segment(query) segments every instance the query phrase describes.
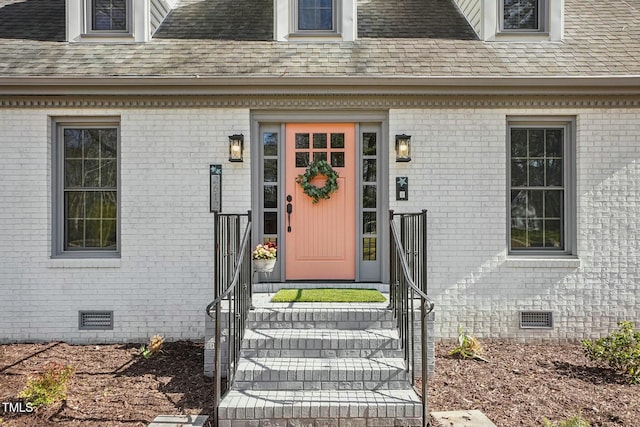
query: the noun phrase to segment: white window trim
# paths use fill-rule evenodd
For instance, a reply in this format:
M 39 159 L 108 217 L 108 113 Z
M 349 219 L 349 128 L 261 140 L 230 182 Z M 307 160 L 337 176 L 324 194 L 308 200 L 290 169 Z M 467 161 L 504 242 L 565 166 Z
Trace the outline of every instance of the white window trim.
M 577 189 L 576 166 L 576 118 L 560 116 L 508 116 L 506 126 L 506 197 L 507 219 L 506 223 L 507 251 L 509 257 L 538 257 L 543 258 L 572 257 L 577 256 L 577 221 L 576 198 Z M 565 197 L 564 204 L 564 226 L 565 246 L 562 250 L 544 249 L 524 249 L 512 250 L 511 244 L 511 127 L 563 128 L 565 137 L 564 150 L 564 169 L 563 173 Z
M 562 40 L 564 32 L 564 0 L 541 0 L 544 4 L 544 17 L 541 23 L 543 28 L 541 31 L 521 30 L 502 30 L 503 24 L 503 0 L 486 0 L 482 2 L 482 14 L 479 34 L 481 39 L 485 41 L 506 42 L 556 42 Z
M 51 169 L 52 185 L 52 259 L 59 258 L 77 259 L 90 258 L 120 258 L 121 238 L 121 181 L 120 177 L 121 169 L 121 132 L 120 117 L 61 117 L 52 119 L 52 165 Z M 65 231 L 64 192 L 64 158 L 63 133 L 64 129 L 74 127 L 99 128 L 112 127 L 117 129 L 117 183 L 116 187 L 117 201 L 116 248 L 112 250 L 80 250 L 68 251 L 64 249 Z
M 319 31 L 307 30 L 297 31 L 297 0 L 275 0 L 274 27 L 274 39 L 278 41 L 287 42 L 330 42 L 353 41 L 357 39 L 357 0 L 334 0 L 335 10 L 334 16 L 335 22 L 335 26 L 334 30 L 328 31 Z

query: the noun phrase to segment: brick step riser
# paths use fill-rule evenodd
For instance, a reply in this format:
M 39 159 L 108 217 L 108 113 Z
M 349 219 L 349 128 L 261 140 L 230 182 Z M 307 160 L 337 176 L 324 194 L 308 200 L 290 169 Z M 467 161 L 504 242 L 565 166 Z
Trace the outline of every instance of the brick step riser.
M 391 320 L 385 320 L 381 321 L 296 321 L 250 321 L 246 324 L 248 329 L 327 329 L 350 330 L 383 329 L 391 329 L 395 328 L 395 322 Z
M 325 350 L 313 349 L 243 349 L 241 352 L 241 357 L 250 358 L 262 358 L 266 357 L 283 358 L 301 358 L 305 357 L 314 358 L 404 358 L 404 350 L 398 349 L 349 349 L 341 350 L 329 349 Z
M 398 390 L 411 388 L 409 382 L 405 380 L 373 381 L 240 381 L 236 379 L 233 388 L 235 390 L 283 390 L 281 391 L 290 390 Z
M 221 427 L 421 427 L 422 423 L 420 418 L 311 418 L 309 419 L 265 419 L 243 420 L 220 420 L 218 426 Z
M 413 420 L 420 418 L 422 409 L 420 404 L 409 404 L 377 405 L 373 407 L 369 405 L 358 405 L 354 403 L 332 404 L 334 405 L 321 404 L 312 408 L 306 407 L 291 402 L 287 405 L 279 405 L 250 408 L 241 407 L 235 408 L 227 408 L 221 407 L 219 411 L 219 420 L 249 421 L 283 420 L 312 420 L 326 418 L 363 419 L 367 420 L 385 418 L 395 420 L 399 418 Z

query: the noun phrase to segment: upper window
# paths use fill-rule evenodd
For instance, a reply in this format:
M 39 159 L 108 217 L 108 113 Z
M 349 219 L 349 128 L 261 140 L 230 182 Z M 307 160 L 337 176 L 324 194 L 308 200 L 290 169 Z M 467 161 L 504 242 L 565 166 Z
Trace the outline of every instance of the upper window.
M 307 31 L 332 32 L 336 31 L 336 4 L 335 0 L 296 0 L 295 3 L 296 14 L 295 12 L 296 25 L 295 27 L 297 31 Z
M 116 253 L 118 249 L 118 143 L 119 128 L 117 124 L 106 124 L 86 125 L 59 125 L 57 134 L 55 176 L 57 184 L 55 193 L 56 213 L 57 218 L 54 228 L 54 255 L 60 255 L 66 253 L 92 253 L 96 254 Z
M 89 0 L 88 10 L 90 15 L 88 21 L 90 24 L 90 31 L 101 32 L 110 32 L 125 33 L 130 31 L 129 27 L 130 15 L 130 0 Z
M 544 19 L 545 13 L 545 0 L 501 0 L 501 31 L 508 31 L 540 32 L 545 30 Z
M 574 185 L 573 169 L 574 145 L 571 138 L 571 130 L 569 124 L 531 124 L 513 122 L 509 127 L 510 178 L 509 176 L 510 207 L 509 247 L 511 253 L 531 253 L 537 251 L 544 253 L 554 252 L 566 254 L 571 253 L 575 219 L 573 213 Z

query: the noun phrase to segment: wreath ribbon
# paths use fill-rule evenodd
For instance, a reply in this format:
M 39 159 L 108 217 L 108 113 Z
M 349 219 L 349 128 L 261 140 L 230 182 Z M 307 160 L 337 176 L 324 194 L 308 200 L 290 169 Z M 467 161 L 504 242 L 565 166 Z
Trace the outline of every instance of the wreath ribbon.
M 304 174 L 298 175 L 296 178 L 296 182 L 301 185 L 304 193 L 308 196 L 313 199 L 312 203 L 314 204 L 318 203 L 321 199 L 329 199 L 331 195 L 339 188 L 337 180 L 339 176 L 328 162 L 324 160 L 320 160 L 316 161 L 312 161 L 308 166 Z M 327 178 L 325 184 L 321 187 L 317 187 L 310 182 L 318 175 L 322 175 Z

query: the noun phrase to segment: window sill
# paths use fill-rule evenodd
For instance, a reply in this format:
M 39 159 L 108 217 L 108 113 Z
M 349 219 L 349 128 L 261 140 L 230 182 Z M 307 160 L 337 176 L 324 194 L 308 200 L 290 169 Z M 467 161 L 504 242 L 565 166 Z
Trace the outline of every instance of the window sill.
M 551 41 L 550 34 L 547 32 L 510 32 L 500 32 L 496 34 L 493 41 L 502 42 L 530 42 Z
M 62 257 L 58 258 L 51 258 L 49 261 L 48 268 L 121 268 L 121 260 L 119 257 L 115 258 L 81 258 Z
M 557 268 L 576 269 L 581 266 L 581 260 L 577 257 L 572 256 L 556 257 L 548 257 L 550 256 L 542 257 L 508 255 L 504 265 L 511 268 Z
M 342 41 L 343 39 L 342 34 L 334 32 L 298 32 L 294 33 L 290 33 L 288 36 L 288 41 Z
M 135 42 L 134 34 L 129 33 L 114 33 L 106 32 L 104 33 L 86 33 L 80 35 L 79 42 L 96 42 L 103 43 L 101 42 L 124 43 L 131 43 Z

